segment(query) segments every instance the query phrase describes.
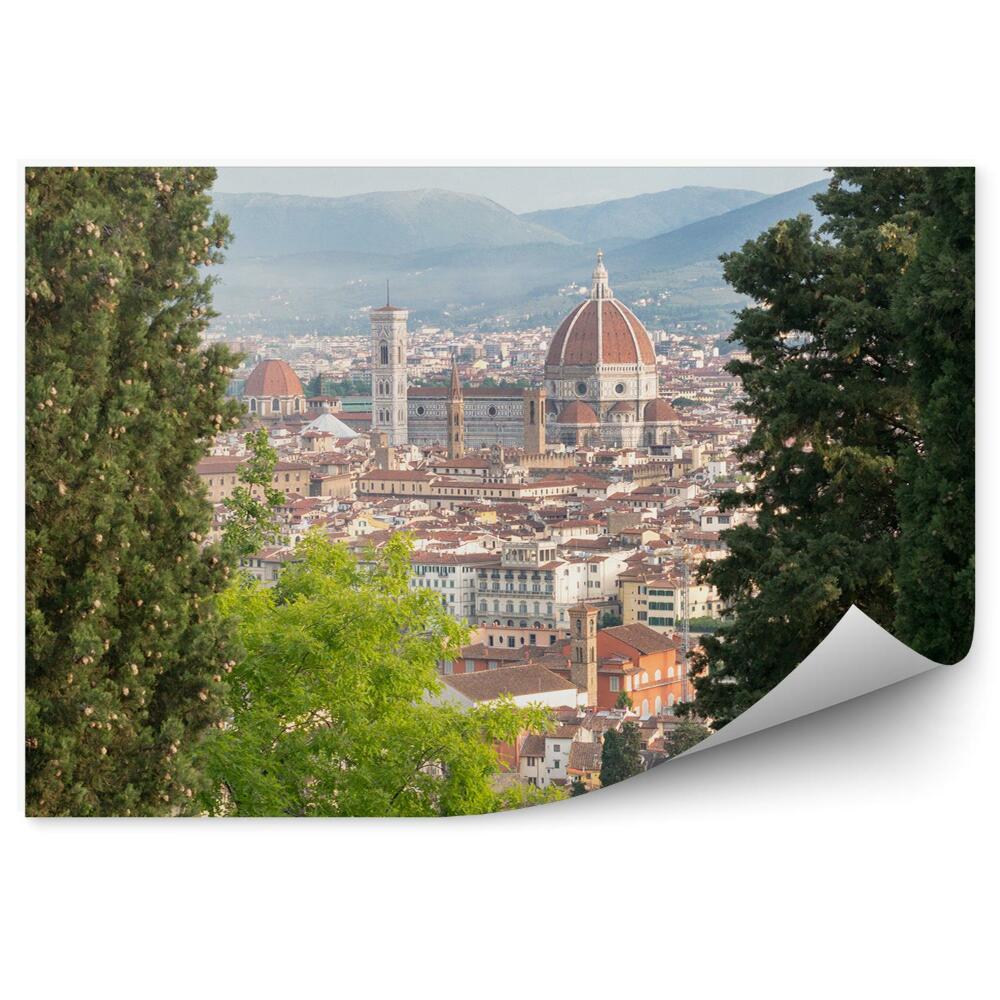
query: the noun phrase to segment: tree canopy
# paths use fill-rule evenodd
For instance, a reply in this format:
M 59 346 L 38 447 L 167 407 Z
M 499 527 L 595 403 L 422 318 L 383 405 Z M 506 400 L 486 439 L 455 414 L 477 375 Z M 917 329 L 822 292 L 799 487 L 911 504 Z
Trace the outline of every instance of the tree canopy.
M 221 716 L 221 667 L 232 657 L 213 602 L 230 572 L 217 547 L 202 548 L 211 515 L 194 468 L 216 431 L 236 424 L 238 408 L 224 396 L 234 357 L 219 347 L 202 348 L 201 336 L 211 316 L 211 281 L 201 268 L 218 262 L 228 237 L 227 221 L 211 214 L 208 192 L 216 173 L 208 168 L 35 169 L 26 170 L 26 809 L 30 815 L 143 815 L 182 811 L 203 787 L 189 760 L 192 747 Z
M 854 605 L 925 654 L 950 662 L 966 655 L 972 629 L 973 457 L 974 175 L 965 169 L 861 168 L 835 170 L 828 190 L 814 199 L 826 219 L 816 231 L 809 216 L 785 220 L 723 259 L 726 280 L 757 303 L 741 311 L 730 339 L 742 342 L 751 360 L 730 362 L 726 369 L 740 377 L 747 397 L 738 408 L 755 419 L 755 429 L 740 458 L 751 476 L 749 493 L 724 496 L 721 507 L 755 506 L 758 520 L 726 531 L 728 558 L 701 566 L 701 579 L 715 585 L 733 617 L 732 627 L 701 641 L 695 710 L 720 727 L 757 701 L 802 661 Z
M 365 563 L 356 561 L 346 548 L 313 533 L 297 546 L 296 561 L 287 566 L 272 589 L 244 578 L 225 595 L 223 610 L 235 624 L 244 656 L 224 677 L 232 719 L 204 745 L 203 764 L 222 795 L 205 794 L 201 801 L 205 810 L 233 815 L 408 816 L 481 813 L 558 797 L 558 792 L 498 791 L 496 780 L 501 769 L 493 741 L 513 742 L 522 731 L 541 731 L 550 723 L 546 708 L 518 708 L 508 698 L 468 710 L 434 699 L 441 688 L 436 662 L 454 655 L 467 630 L 449 616 L 434 592 L 408 589 L 410 542 L 399 533 Z
M 619 782 L 640 773 L 644 769 L 640 751 L 639 731 L 634 722 L 624 722 L 620 730 L 608 729 L 604 736 L 601 761 L 600 780 L 603 787 Z

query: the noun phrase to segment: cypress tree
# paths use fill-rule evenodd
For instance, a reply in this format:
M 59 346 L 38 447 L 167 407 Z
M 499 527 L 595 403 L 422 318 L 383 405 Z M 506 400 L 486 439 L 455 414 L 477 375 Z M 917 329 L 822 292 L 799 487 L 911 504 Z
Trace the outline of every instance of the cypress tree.
M 640 773 L 644 768 L 640 752 L 639 730 L 634 722 L 624 722 L 619 732 L 610 728 L 604 735 L 602 750 L 600 779 L 602 787 L 616 783 Z
M 911 384 L 918 409 L 919 444 L 906 449 L 900 460 L 899 508 L 901 527 L 897 636 L 921 653 L 939 662 L 951 663 L 963 658 L 971 646 L 974 616 L 975 469 L 975 177 L 974 168 L 934 168 L 926 171 L 931 217 L 921 229 L 913 259 L 902 282 L 897 300 L 898 323 L 905 331 L 912 364 Z
M 221 718 L 221 677 L 233 657 L 213 604 L 230 571 L 217 547 L 203 547 L 211 513 L 193 470 L 215 432 L 238 422 L 237 407 L 223 398 L 234 357 L 220 347 L 202 349 L 201 336 L 211 315 L 211 281 L 200 268 L 218 262 L 229 234 L 226 218 L 211 215 L 211 168 L 33 169 L 26 170 L 26 811 L 33 815 L 151 815 L 184 811 L 202 788 L 189 756 L 200 736 Z

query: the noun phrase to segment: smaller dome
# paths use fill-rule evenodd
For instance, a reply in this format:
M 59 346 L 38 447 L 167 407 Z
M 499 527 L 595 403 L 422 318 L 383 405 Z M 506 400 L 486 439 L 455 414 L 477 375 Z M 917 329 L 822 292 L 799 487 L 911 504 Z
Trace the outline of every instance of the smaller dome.
M 612 406 L 609 412 L 612 414 L 631 414 L 635 412 L 635 403 L 629 403 L 623 400 L 616 403 Z
M 285 397 L 304 396 L 303 388 L 298 377 L 286 361 L 275 359 L 268 359 L 259 363 L 247 379 L 244 389 L 244 395 L 248 397 Z
M 681 416 L 677 410 L 663 399 L 658 398 L 650 401 L 646 404 L 644 411 L 644 421 L 647 423 L 661 423 L 680 422 Z
M 600 422 L 594 410 L 587 403 L 577 400 L 568 404 L 557 418 L 557 423 L 573 425 L 587 424 L 598 425 Z

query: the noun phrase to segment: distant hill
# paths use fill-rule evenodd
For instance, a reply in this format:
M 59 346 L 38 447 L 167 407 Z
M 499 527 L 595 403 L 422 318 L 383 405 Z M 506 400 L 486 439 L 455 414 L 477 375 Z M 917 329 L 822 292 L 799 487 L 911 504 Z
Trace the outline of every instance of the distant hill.
M 386 219 L 380 240 L 358 236 L 352 249 L 263 254 L 263 249 L 319 241 L 321 233 L 307 238 L 299 234 L 269 237 L 264 230 L 247 229 L 247 216 L 232 215 L 237 243 L 260 240 L 258 255 L 228 253 L 214 297 L 217 309 L 253 329 L 263 324 L 276 333 L 316 329 L 332 333 L 367 329 L 367 310 L 384 301 L 385 279 L 391 280 L 393 301 L 411 309 L 412 322 L 457 327 L 481 325 L 489 329 L 558 323 L 589 286 L 595 248 L 558 236 L 554 240 L 400 249 L 412 240 L 397 222 Z M 629 243 L 603 241 L 612 288 L 622 300 L 632 305 L 641 319 L 655 328 L 680 322 L 727 330 L 733 313 L 747 301 L 723 281 L 718 255 L 738 248 L 780 220 L 804 212 L 817 215 L 811 196 L 827 187 L 825 180 L 749 204 L 648 239 Z M 358 246 L 377 243 L 393 249 L 377 252 L 361 252 Z M 493 204 L 485 199 L 471 199 L 474 214 Z M 232 196 L 217 196 L 220 210 L 230 210 Z M 253 216 L 254 227 L 261 225 L 261 216 Z M 510 238 L 526 231 L 512 228 Z M 316 199 L 321 202 L 356 199 Z
M 766 198 L 763 193 L 745 190 L 695 186 L 688 186 L 655 193 L 585 205 L 526 213 L 521 218 L 560 233 L 577 242 L 591 244 L 624 238 L 635 240 L 649 238 Z
M 404 254 L 430 249 L 459 246 L 502 246 L 538 243 L 570 244 L 569 238 L 516 215 L 486 197 L 433 189 L 398 192 L 380 192 L 337 198 L 217 193 L 212 197 L 218 210 L 229 216 L 235 239 L 228 255 L 233 258 L 344 251 L 353 253 Z
M 634 243 L 617 251 L 615 257 L 618 267 L 632 279 L 668 268 L 717 258 L 721 254 L 735 250 L 781 220 L 805 213 L 817 218 L 819 214 L 811 197 L 827 188 L 828 180 L 821 180 L 674 230 L 668 233 Z

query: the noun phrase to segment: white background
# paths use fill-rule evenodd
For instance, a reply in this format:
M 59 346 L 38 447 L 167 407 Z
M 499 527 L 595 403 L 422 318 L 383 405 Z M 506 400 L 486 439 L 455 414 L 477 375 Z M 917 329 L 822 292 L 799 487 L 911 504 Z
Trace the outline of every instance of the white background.
M 996 390 L 996 51 L 980 4 L 770 3 L 506 3 L 316 4 L 21 4 L 3 23 L 5 274 L 5 524 L 21 524 L 22 164 L 26 162 L 370 162 L 975 163 L 979 169 L 979 623 L 975 649 L 967 661 L 822 714 L 687 760 L 585 799 L 513 815 L 423 822 L 30 822 L 21 818 L 21 544 L 8 546 L 3 607 L 8 618 L 3 773 L 3 983 L 13 996 L 112 997 L 367 995 L 499 996 L 622 995 L 854 997 L 979 995 L 995 984 L 988 917 L 996 914 L 997 670 Z

